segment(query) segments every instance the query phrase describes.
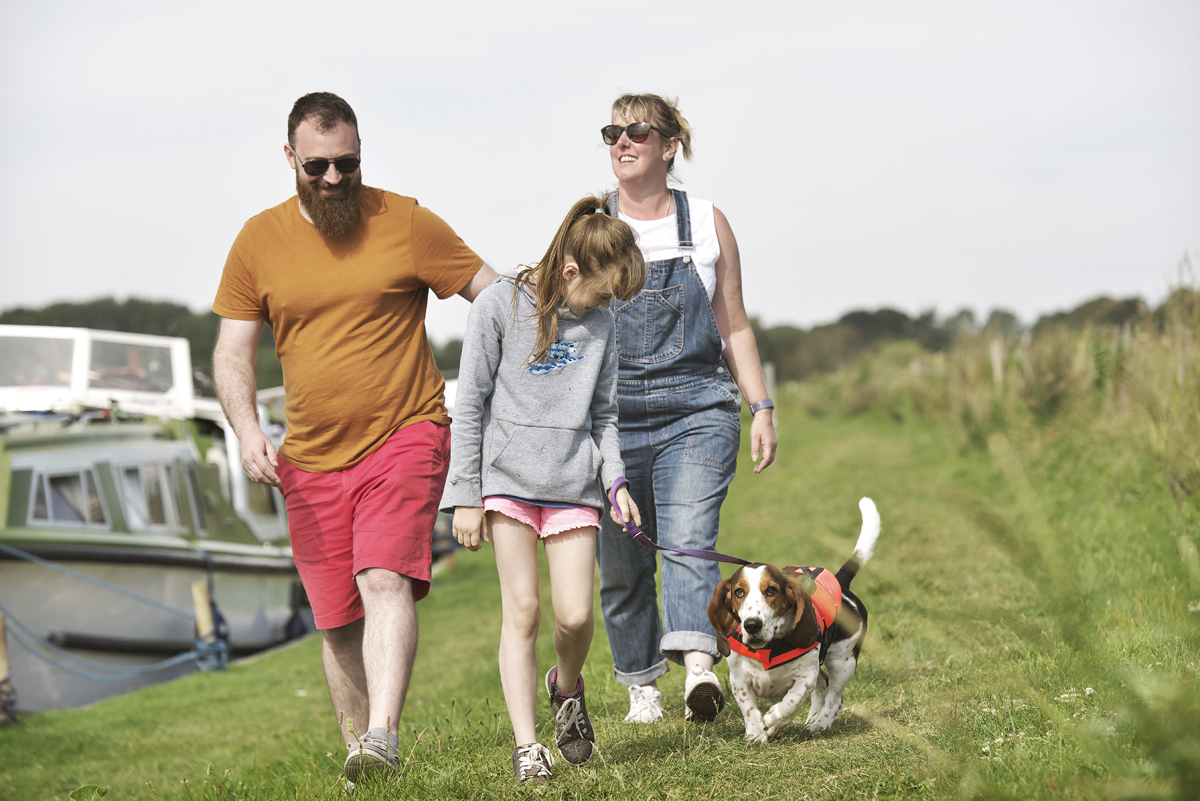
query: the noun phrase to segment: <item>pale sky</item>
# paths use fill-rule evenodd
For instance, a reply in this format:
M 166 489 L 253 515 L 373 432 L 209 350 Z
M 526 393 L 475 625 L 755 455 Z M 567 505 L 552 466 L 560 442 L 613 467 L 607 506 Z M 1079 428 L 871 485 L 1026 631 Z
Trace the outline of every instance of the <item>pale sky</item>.
M 528 0 L 423 3 L 220 0 L 3 0 L 0 4 L 3 184 L 0 194 L 0 309 L 111 296 L 171 300 L 201 312 L 210 306 L 229 247 L 245 219 L 293 194 L 295 180 L 283 157 L 287 114 L 297 96 L 316 89 L 339 93 L 359 116 L 365 183 L 413 196 L 446 220 L 490 265 L 505 273 L 539 258 L 572 201 L 615 185 L 599 131 L 619 93 L 644 90 L 676 97 L 695 131 L 693 162 L 676 161 L 683 188 L 724 210 L 740 243 L 747 310 L 768 325 L 817 326 L 854 309 L 895 308 L 905 312 L 1008 309 L 1026 322 L 1103 294 L 1162 302 L 1186 253 L 1200 269 L 1200 3 L 1190 0 L 1007 0 L 1003 2 L 708 2 L 569 3 Z M 429 331 L 438 342 L 460 334 L 468 306 L 456 298 L 431 304 Z

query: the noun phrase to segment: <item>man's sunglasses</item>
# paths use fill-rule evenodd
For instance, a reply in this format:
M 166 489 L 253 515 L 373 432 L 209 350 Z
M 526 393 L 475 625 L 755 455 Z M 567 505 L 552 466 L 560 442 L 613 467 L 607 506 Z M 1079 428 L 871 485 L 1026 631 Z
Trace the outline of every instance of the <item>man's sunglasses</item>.
M 636 122 L 626 126 L 621 126 L 613 124 L 605 126 L 601 129 L 603 140 L 607 145 L 615 145 L 624 132 L 628 137 L 634 143 L 644 143 L 652 130 L 657 131 L 666 138 L 671 138 L 666 132 L 646 122 Z
M 331 163 L 329 159 L 316 158 L 300 164 L 307 175 L 317 177 L 326 174 Z M 361 161 L 356 157 L 344 157 L 331 161 L 340 174 L 347 175 L 354 173 L 359 169 Z

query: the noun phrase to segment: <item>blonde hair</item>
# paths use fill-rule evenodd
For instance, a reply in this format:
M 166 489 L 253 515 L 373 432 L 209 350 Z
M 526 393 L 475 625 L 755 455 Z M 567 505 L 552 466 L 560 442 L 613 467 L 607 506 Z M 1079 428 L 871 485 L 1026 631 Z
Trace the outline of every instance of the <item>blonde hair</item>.
M 607 198 L 588 196 L 575 203 L 560 226 L 543 258 L 538 262 L 521 270 L 515 278 L 514 309 L 517 293 L 524 286 L 534 295 L 538 333 L 528 364 L 536 364 L 546 356 L 557 335 L 558 310 L 566 294 L 566 283 L 562 270 L 569 261 L 578 264 L 580 278 L 589 286 L 597 288 L 623 301 L 631 300 L 643 287 L 646 279 L 645 263 L 633 231 L 628 224 L 607 214 Z
M 689 124 L 678 108 L 677 99 L 666 98 L 655 94 L 624 94 L 613 103 L 612 112 L 618 114 L 628 122 L 645 121 L 660 129 L 670 138 L 678 139 L 684 158 L 690 160 L 692 151 L 691 143 L 692 132 Z M 668 165 L 668 172 L 673 171 L 674 155 Z

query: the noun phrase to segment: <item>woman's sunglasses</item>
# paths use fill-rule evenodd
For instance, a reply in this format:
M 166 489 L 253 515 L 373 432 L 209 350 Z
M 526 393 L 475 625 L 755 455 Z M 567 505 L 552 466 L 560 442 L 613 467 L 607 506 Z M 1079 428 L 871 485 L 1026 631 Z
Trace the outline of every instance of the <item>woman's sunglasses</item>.
M 331 160 L 319 158 L 300 163 L 303 169 L 307 175 L 314 177 L 321 176 L 327 173 Z M 343 157 L 331 161 L 341 175 L 350 175 L 359 169 L 361 161 L 356 157 Z
M 657 131 L 666 138 L 671 138 L 666 132 L 646 122 L 636 122 L 624 127 L 613 124 L 605 126 L 601 129 L 603 140 L 607 145 L 615 145 L 624 132 L 628 137 L 634 143 L 644 143 L 652 130 Z

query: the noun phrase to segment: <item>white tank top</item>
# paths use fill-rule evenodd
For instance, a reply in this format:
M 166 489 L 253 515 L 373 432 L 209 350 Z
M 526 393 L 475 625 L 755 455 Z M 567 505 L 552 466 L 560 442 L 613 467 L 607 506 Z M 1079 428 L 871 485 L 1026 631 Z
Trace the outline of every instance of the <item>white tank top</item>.
M 720 255 L 720 249 L 715 226 L 714 203 L 688 195 L 687 200 L 690 212 L 694 250 L 691 256 L 698 275 L 707 292 L 711 304 L 714 295 L 716 279 L 715 265 Z M 683 255 L 678 246 L 676 215 L 672 214 L 657 220 L 642 221 L 623 215 L 619 217 L 629 224 L 637 236 L 638 243 L 644 258 L 647 262 L 667 259 Z

